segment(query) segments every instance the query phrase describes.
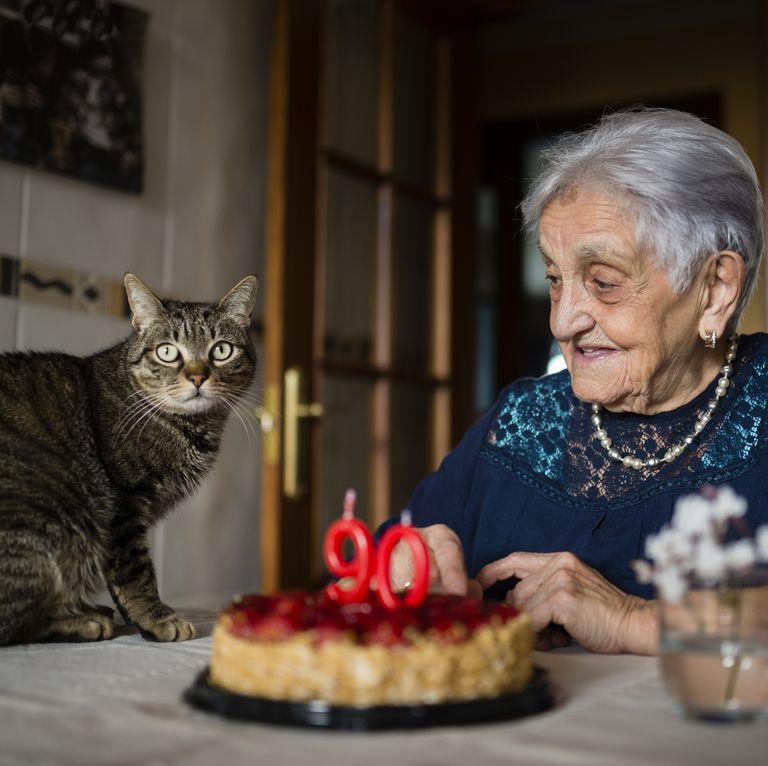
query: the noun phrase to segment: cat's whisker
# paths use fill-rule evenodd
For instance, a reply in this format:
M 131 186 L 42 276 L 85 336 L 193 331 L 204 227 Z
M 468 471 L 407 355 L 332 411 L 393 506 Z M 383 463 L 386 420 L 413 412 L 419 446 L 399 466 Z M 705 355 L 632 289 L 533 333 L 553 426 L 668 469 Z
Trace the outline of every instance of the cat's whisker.
M 247 423 L 239 412 L 234 404 L 226 400 L 222 400 L 229 409 L 238 419 L 242 425 L 246 435 L 249 447 L 251 443 L 251 433 L 248 428 Z
M 258 393 L 258 390 L 253 387 L 249 387 L 249 388 L 242 391 L 238 392 L 238 396 L 244 399 L 252 400 L 260 404 L 264 404 L 265 402 L 264 398 Z
M 152 392 L 131 406 L 127 412 L 123 414 L 118 424 L 120 427 L 115 436 L 114 442 L 123 430 L 127 428 L 129 433 L 142 418 L 146 415 L 148 411 L 155 409 L 157 405 L 161 404 L 165 397 L 164 392 Z
M 129 416 L 138 409 L 141 409 L 147 401 L 152 401 L 157 398 L 162 396 L 162 394 L 157 392 L 153 392 L 147 394 L 141 399 L 133 403 L 124 410 L 121 415 L 120 420 Z
M 249 404 L 238 397 L 230 398 L 233 407 L 237 409 L 242 416 L 247 426 L 251 431 L 256 439 L 261 435 L 260 430 L 257 426 L 258 418 L 253 408 L 249 406 Z
M 150 403 L 146 399 L 142 399 L 137 405 L 121 415 L 118 421 L 113 425 L 113 436 L 111 446 L 115 447 L 119 438 L 122 433 L 130 424 L 133 419 L 139 416 Z
M 247 412 L 249 419 L 260 420 L 260 415 L 259 411 L 269 410 L 265 398 L 253 392 L 247 391 L 237 395 L 241 402 L 245 412 Z M 278 422 L 282 419 L 279 413 L 271 413 L 275 421 Z
M 121 434 L 135 418 L 139 417 L 144 413 L 147 408 L 151 407 L 154 402 L 162 399 L 164 395 L 162 392 L 151 392 L 146 394 L 143 398 L 133 403 L 123 412 L 113 428 L 114 434 L 111 444 L 113 450 Z
M 231 401 L 237 401 L 246 404 L 250 404 L 254 403 L 250 399 L 248 392 L 237 391 L 227 388 L 222 387 L 215 390 L 216 395 L 222 398 L 226 398 Z
M 136 422 L 131 430 L 134 430 L 143 419 L 144 423 L 135 439 L 139 441 L 146 427 L 152 420 L 154 415 L 163 408 L 164 401 L 159 401 L 151 405 L 151 406 L 137 422 Z
M 129 411 L 145 399 L 153 396 L 157 394 L 157 392 L 151 392 L 143 390 L 139 390 L 133 392 L 125 398 L 120 408 L 120 412 Z M 135 398 L 140 397 L 131 403 L 130 400 Z
M 266 400 L 258 395 L 247 392 L 244 392 L 241 397 L 240 397 L 242 401 L 255 409 L 262 409 L 266 407 Z
M 128 439 L 127 438 L 134 429 L 136 425 L 140 422 L 146 414 L 152 410 L 154 405 L 150 402 L 144 401 L 142 408 L 134 412 L 131 417 L 126 420 L 115 434 L 113 441 L 113 448 L 116 446 L 121 437 Z
M 249 445 L 251 440 L 251 434 L 256 440 L 258 437 L 255 428 L 248 418 L 247 413 L 242 410 L 243 405 L 234 394 L 221 396 L 221 401 L 235 414 L 242 424 L 247 436 Z

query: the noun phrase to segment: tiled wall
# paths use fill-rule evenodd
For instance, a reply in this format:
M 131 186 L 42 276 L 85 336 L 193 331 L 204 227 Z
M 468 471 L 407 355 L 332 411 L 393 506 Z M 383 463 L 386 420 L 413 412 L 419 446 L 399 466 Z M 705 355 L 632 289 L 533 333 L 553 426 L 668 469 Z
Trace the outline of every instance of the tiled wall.
M 145 191 L 140 195 L 128 194 L 0 161 L 0 351 L 12 348 L 55 349 L 77 354 L 89 354 L 124 337 L 130 330 L 123 299 L 122 275 L 132 270 L 161 295 L 200 300 L 218 299 L 246 273 L 262 273 L 263 208 L 267 83 L 272 0 L 128 0 L 150 13 L 144 68 Z M 236 418 L 230 424 L 215 471 L 201 491 L 172 514 L 153 540 L 162 596 L 171 601 L 225 599 L 231 592 L 258 587 L 259 439 L 247 436 Z

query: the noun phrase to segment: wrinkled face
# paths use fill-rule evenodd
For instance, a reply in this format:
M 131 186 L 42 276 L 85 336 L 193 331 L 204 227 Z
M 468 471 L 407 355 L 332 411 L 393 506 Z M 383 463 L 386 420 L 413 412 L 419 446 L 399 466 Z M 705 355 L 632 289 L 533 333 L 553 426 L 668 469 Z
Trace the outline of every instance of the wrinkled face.
M 636 249 L 633 219 L 608 196 L 581 191 L 570 197 L 554 200 L 545 208 L 540 221 L 539 242 L 550 286 L 551 306 L 550 323 L 571 375 L 574 394 L 584 401 L 599 403 L 611 410 L 651 414 L 671 409 L 691 399 L 709 383 L 701 352 L 698 325 L 703 303 L 701 274 L 682 294 L 672 291 L 665 273 L 652 257 Z
M 217 407 L 229 409 L 250 384 L 256 365 L 256 355 L 246 326 L 228 313 L 225 307 L 206 304 L 178 303 L 165 301 L 161 312 L 135 334 L 129 354 L 129 368 L 137 387 L 147 401 L 161 409 L 190 414 L 203 413 Z

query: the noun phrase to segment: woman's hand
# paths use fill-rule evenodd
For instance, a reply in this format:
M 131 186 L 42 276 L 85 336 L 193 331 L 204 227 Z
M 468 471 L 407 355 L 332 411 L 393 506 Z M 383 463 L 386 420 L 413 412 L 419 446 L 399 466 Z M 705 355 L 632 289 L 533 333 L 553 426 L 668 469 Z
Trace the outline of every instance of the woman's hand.
M 426 543 L 430 565 L 430 592 L 445 593 L 457 595 L 472 595 L 482 598 L 482 591 L 477 582 L 468 579 L 461 542 L 456 534 L 447 525 L 437 524 L 427 527 L 415 529 Z M 403 590 L 413 578 L 413 560 L 407 543 L 400 541 L 393 550 L 390 567 L 390 580 L 394 591 Z
M 541 649 L 565 644 L 561 636 L 554 642 L 551 625 L 560 626 L 584 647 L 594 652 L 652 654 L 656 653 L 657 627 L 655 610 L 652 603 L 621 591 L 571 553 L 520 553 L 511 554 L 485 566 L 476 578 L 484 590 L 498 581 L 514 576 L 520 579 L 515 588 L 507 593 L 506 601 L 528 613 L 537 632 L 542 632 Z

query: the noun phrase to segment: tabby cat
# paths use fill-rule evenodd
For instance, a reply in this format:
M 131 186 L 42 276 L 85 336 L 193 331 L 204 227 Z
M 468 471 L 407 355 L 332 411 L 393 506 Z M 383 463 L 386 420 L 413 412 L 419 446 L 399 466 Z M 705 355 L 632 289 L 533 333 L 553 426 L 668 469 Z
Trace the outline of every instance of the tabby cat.
M 158 299 L 140 279 L 127 273 L 124 282 L 132 314 L 133 334 L 114 347 L 83 359 L 58 353 L 0 353 L 0 645 L 47 639 L 96 640 L 113 636 L 112 609 L 89 604 L 87 598 L 106 583 L 119 612 L 147 638 L 166 642 L 194 637 L 195 628 L 159 599 L 147 536 L 152 525 L 195 488 L 213 464 L 228 412 L 235 407 L 252 380 L 257 358 L 248 332 L 258 281 L 253 275 L 241 280 L 218 304 L 186 303 Z

